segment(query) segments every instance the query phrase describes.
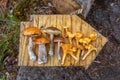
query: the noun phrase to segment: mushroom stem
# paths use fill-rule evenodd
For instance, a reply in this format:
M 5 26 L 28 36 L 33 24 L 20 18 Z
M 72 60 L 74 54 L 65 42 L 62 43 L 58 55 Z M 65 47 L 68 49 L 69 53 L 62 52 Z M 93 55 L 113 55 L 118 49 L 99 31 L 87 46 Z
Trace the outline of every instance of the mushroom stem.
M 81 49 L 78 49 L 76 57 L 79 59 L 74 62 L 77 63 L 78 63 L 80 59 L 80 57 Z
M 36 57 L 32 49 L 33 47 L 32 41 L 32 37 L 29 37 L 29 40 L 28 51 L 30 59 L 30 60 L 35 61 L 36 59 Z
M 45 44 L 39 44 L 38 49 L 38 64 L 46 63 L 47 61 L 47 54 Z
M 60 41 L 58 41 L 57 52 L 58 61 L 59 60 L 61 60 L 60 51 Z
M 81 56 L 83 56 L 85 52 L 84 49 L 83 51 L 82 49 Z
M 69 41 L 71 45 L 72 43 L 72 37 L 69 37 Z
M 86 58 L 90 53 L 91 52 L 95 50 L 96 51 L 97 51 L 96 48 L 91 48 L 93 49 L 89 49 L 87 53 L 83 56 L 82 60 L 85 60 Z
M 70 52 L 70 54 L 75 60 L 79 60 L 78 59 L 73 53 L 74 52 Z
M 67 53 L 65 50 L 64 53 L 62 60 L 62 63 L 61 63 L 63 66 Z
M 54 36 L 53 34 L 50 34 L 50 49 L 48 54 L 51 56 L 53 55 L 53 48 L 54 44 L 53 40 Z

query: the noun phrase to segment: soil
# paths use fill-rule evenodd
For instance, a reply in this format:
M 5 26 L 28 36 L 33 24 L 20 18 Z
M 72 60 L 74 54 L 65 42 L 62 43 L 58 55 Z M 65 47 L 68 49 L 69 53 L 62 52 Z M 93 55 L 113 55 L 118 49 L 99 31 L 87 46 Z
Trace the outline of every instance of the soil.
M 83 67 L 76 67 L 72 66 L 68 67 L 20 67 L 17 78 L 17 80 L 120 80 L 120 0 L 96 0 L 93 5 L 87 17 L 86 21 L 91 25 L 103 35 L 108 38 L 109 41 L 107 43 L 99 54 L 95 60 L 86 71 Z M 53 9 L 48 9 L 47 7 L 46 11 L 44 8 L 43 10 L 41 9 L 40 11 L 45 11 L 41 14 L 44 14 L 44 12 L 48 14 L 53 12 L 54 14 L 55 10 Z M 42 13 L 41 12 L 37 12 L 40 14 Z M 14 80 L 13 78 L 12 80 Z

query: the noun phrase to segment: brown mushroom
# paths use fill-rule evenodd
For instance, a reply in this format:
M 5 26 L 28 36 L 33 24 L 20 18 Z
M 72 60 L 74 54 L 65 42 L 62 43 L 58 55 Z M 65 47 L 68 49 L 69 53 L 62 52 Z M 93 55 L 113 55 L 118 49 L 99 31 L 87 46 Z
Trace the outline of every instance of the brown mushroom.
M 60 51 L 60 43 L 63 42 L 64 38 L 63 40 L 63 37 L 59 36 L 54 38 L 54 42 L 57 42 L 58 46 L 57 44 L 57 52 L 56 52 L 58 60 L 61 60 Z
M 38 64 L 46 63 L 47 61 L 47 53 L 45 45 L 47 43 L 49 43 L 49 39 L 48 39 L 44 37 L 38 37 L 40 38 L 36 38 L 33 42 L 33 44 L 38 44 Z
M 50 35 L 50 49 L 48 54 L 51 56 L 53 55 L 53 49 L 54 45 L 53 38 L 54 40 L 54 35 L 58 35 L 62 33 L 61 32 L 58 28 L 54 27 L 48 27 L 42 31 Z
M 63 65 L 66 57 L 67 55 L 68 54 L 72 56 L 75 60 L 78 60 L 78 58 L 72 53 L 76 52 L 76 48 L 71 44 L 69 44 L 61 43 L 60 46 L 62 47 L 63 53 L 62 63 L 61 64 Z
M 93 51 L 97 51 L 97 47 L 96 49 L 93 45 L 89 44 L 84 46 L 88 51 L 87 52 L 83 57 L 82 60 L 85 60 L 88 55 Z
M 30 58 L 30 60 L 35 61 L 36 59 L 36 57 L 32 49 L 33 47 L 32 41 L 33 41 L 32 37 L 36 36 L 41 35 L 41 30 L 39 28 L 32 26 L 31 26 L 27 28 L 22 31 L 22 34 L 25 36 L 29 36 L 29 42 L 28 47 L 28 51 Z

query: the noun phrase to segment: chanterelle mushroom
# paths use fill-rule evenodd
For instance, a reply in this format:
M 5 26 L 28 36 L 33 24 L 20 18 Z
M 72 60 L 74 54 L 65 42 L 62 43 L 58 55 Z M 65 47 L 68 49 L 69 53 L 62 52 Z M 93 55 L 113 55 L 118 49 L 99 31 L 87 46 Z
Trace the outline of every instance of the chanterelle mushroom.
M 62 33 L 61 32 L 58 28 L 54 27 L 48 27 L 42 31 L 50 35 L 50 49 L 48 54 L 51 56 L 53 55 L 53 51 L 54 43 L 53 41 L 54 35 L 58 35 Z
M 72 39 L 74 38 L 74 34 L 73 34 L 70 32 L 68 27 L 64 27 L 66 35 L 68 38 L 71 45 L 72 43 Z
M 78 58 L 78 60 L 77 59 L 75 63 L 78 63 L 80 59 L 80 54 L 82 54 L 84 50 L 84 47 L 82 45 L 79 44 L 79 45 L 76 46 L 77 47 L 77 54 L 76 57 Z M 82 55 L 81 55 L 82 56 Z
M 93 32 L 89 33 L 88 37 L 92 40 L 96 40 L 97 36 L 97 33 Z
M 61 60 L 60 51 L 60 43 L 63 42 L 64 38 L 63 40 L 63 37 L 59 36 L 54 38 L 54 42 L 57 42 L 58 43 L 57 48 L 57 53 L 56 51 L 58 59 L 59 60 Z
M 90 53 L 90 52 L 95 51 L 97 51 L 97 47 L 96 49 L 93 45 L 89 44 L 88 45 L 84 45 L 84 47 L 88 50 L 86 54 L 83 56 L 82 60 L 85 60 L 86 58 Z
M 33 42 L 33 44 L 38 44 L 38 64 L 46 63 L 47 61 L 47 53 L 45 45 L 45 44 L 50 42 L 49 41 L 47 38 L 43 37 L 38 37 L 40 38 L 36 38 Z
M 79 60 L 78 59 L 73 53 L 74 52 L 76 52 L 76 48 L 71 44 L 68 44 L 62 43 L 59 45 L 62 47 L 63 53 L 62 63 L 61 63 L 63 66 L 66 56 L 68 55 L 66 54 L 70 54 L 75 60 Z
M 72 34 L 74 34 L 74 37 L 76 41 L 76 44 L 78 47 L 79 43 L 80 38 L 84 35 L 80 32 L 76 32 Z
M 87 38 L 83 38 L 79 39 L 79 42 L 83 44 L 84 45 L 89 44 L 91 41 L 91 39 L 86 37 Z
M 26 36 L 29 36 L 29 42 L 28 47 L 28 51 L 30 58 L 30 60 L 35 61 L 36 59 L 36 57 L 32 49 L 33 47 L 32 41 L 33 41 L 32 37 L 39 35 L 41 35 L 41 30 L 40 29 L 36 27 L 31 26 L 27 28 L 22 31 L 22 34 Z

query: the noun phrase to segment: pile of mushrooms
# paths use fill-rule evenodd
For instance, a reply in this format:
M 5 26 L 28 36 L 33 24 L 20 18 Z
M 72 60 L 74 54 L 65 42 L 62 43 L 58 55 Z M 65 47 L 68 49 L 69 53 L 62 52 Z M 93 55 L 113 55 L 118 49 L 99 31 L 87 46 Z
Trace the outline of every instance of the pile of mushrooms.
M 27 28 L 22 31 L 22 33 L 24 36 L 28 36 L 29 37 L 28 52 L 30 60 L 35 61 L 37 58 L 33 49 L 34 44 L 35 45 L 38 45 L 38 64 L 42 64 L 47 62 L 47 51 L 50 56 L 53 56 L 54 54 L 54 43 L 58 44 L 57 45 L 57 49 L 55 53 L 56 53 L 57 57 L 58 60 L 61 61 L 62 66 L 65 62 L 65 60 L 68 54 L 69 55 L 75 60 L 75 63 L 78 63 L 80 59 L 80 55 L 82 57 L 81 60 L 85 60 L 89 54 L 93 51 L 97 51 L 97 49 L 91 42 L 96 40 L 97 36 L 98 35 L 94 32 L 89 33 L 88 36 L 84 36 L 84 34 L 80 32 L 77 32 L 71 33 L 68 27 L 64 27 L 65 35 L 62 35 L 61 29 L 60 31 L 58 28 L 51 26 L 53 27 L 49 27 L 42 29 L 40 29 L 36 27 L 32 26 L 31 26 Z M 49 43 L 49 50 L 48 52 L 46 48 L 46 44 Z M 68 39 L 69 43 L 67 43 L 65 42 L 65 38 Z M 61 58 L 61 49 L 63 51 L 63 55 Z M 73 40 L 74 40 L 76 44 L 73 44 Z M 84 52 L 87 51 L 86 53 Z M 47 35 L 44 35 L 45 34 Z
M 29 38 L 28 51 L 28 55 L 29 53 L 30 60 L 35 61 L 36 60 L 36 56 L 34 52 L 33 51 L 33 46 L 32 41 L 33 43 L 33 37 L 41 35 L 41 30 L 39 28 L 32 26 L 31 26 L 27 28 L 22 31 L 22 33 L 24 36 L 28 36 Z
M 40 30 L 39 28 L 32 26 L 31 26 L 27 28 L 22 31 L 22 33 L 24 36 L 28 36 L 29 37 L 28 52 L 30 59 L 30 60 L 35 61 L 36 60 L 36 56 L 33 50 L 33 44 L 36 45 L 34 44 L 38 44 L 38 64 L 42 64 L 47 62 L 47 52 L 45 44 L 48 43 L 50 43 L 50 47 L 48 55 L 49 54 L 51 57 L 53 55 L 54 49 L 54 42 L 58 42 L 58 47 L 57 54 L 58 60 L 61 60 L 60 53 L 59 55 L 60 49 L 60 43 L 62 40 L 62 38 L 58 37 L 60 38 L 56 38 L 54 41 L 54 36 L 61 34 L 61 32 L 58 28 L 54 27 L 48 27 L 45 29 Z M 44 37 L 44 33 L 46 33 L 50 35 L 50 41 L 45 35 Z M 34 40 L 32 39 L 35 38 Z
M 77 32 L 71 33 L 68 27 L 64 27 L 65 33 L 66 34 L 65 37 L 68 38 L 69 43 L 68 44 L 64 43 L 60 43 L 62 44 L 60 45 L 63 51 L 62 65 L 63 64 L 64 64 L 65 59 L 67 55 L 68 54 L 69 54 L 75 59 L 75 63 L 78 63 L 80 59 L 80 54 L 82 58 L 81 60 L 85 60 L 89 54 L 93 51 L 97 51 L 97 48 L 91 44 L 91 42 L 96 40 L 97 36 L 98 35 L 94 32 L 89 33 L 88 36 L 84 36 L 84 34 L 80 32 Z M 75 39 L 76 45 L 73 44 L 73 39 Z M 75 52 L 76 54 L 77 55 L 74 54 Z M 74 51 L 73 49 L 74 46 Z M 84 52 L 87 51 L 86 53 Z

